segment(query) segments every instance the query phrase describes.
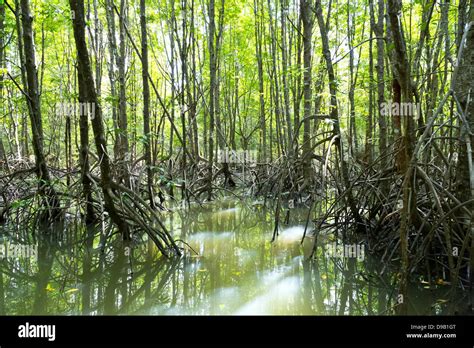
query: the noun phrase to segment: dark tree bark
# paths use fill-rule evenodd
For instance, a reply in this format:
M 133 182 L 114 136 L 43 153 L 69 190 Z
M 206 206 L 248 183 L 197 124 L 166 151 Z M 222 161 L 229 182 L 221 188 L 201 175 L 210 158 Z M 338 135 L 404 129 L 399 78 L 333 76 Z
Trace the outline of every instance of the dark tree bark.
M 399 292 L 405 299 L 407 296 L 407 280 L 409 264 L 408 247 L 408 228 L 413 221 L 412 211 L 415 204 L 411 203 L 409 199 L 413 191 L 411 171 L 408 171 L 408 162 L 411 157 L 409 138 L 407 133 L 402 134 L 401 116 L 398 113 L 394 118 L 396 141 L 399 141 L 399 147 L 397 155 L 397 168 L 399 172 L 406 175 L 403 187 L 403 204 L 401 216 L 400 235 L 401 271 L 401 278 L 399 286 Z M 390 27 L 390 34 L 394 44 L 394 49 L 392 53 L 391 60 L 393 77 L 392 82 L 393 103 L 400 105 L 402 101 L 411 102 L 412 96 L 412 86 L 410 74 L 410 68 L 407 56 L 405 43 L 400 22 L 401 1 L 397 0 L 388 0 L 388 16 Z M 406 314 L 408 304 L 404 301 L 398 304 L 397 311 L 400 314 Z M 407 125 L 407 131 L 410 131 L 409 126 L 411 122 L 411 116 L 404 118 Z M 411 202 L 416 200 L 412 198 Z
M 225 0 L 221 0 L 219 12 L 219 19 L 218 26 L 215 49 L 215 65 L 217 70 L 216 77 L 217 82 L 215 86 L 215 106 L 214 115 L 218 146 L 221 149 L 227 148 L 227 143 L 225 137 L 224 129 L 222 126 L 221 117 L 220 94 L 221 91 L 219 83 L 220 79 L 219 56 L 222 44 L 223 38 L 224 20 Z M 230 187 L 235 187 L 235 182 L 233 181 L 228 162 L 224 162 L 219 172 L 223 174 L 225 179 L 224 184 Z M 237 90 L 236 103 L 235 108 L 238 108 L 238 78 L 236 82 Z
M 199 146 L 199 138 L 197 116 L 197 84 L 195 78 L 190 79 L 190 75 L 187 73 L 188 100 L 188 104 L 190 108 L 189 113 L 189 122 L 192 126 L 193 140 L 194 152 L 194 156 L 197 163 L 200 159 Z M 191 76 L 195 77 L 197 72 L 196 61 L 196 47 L 195 24 L 195 0 L 191 0 L 191 6 L 190 10 L 191 14 L 190 33 L 192 59 L 191 64 Z
M 216 31 L 215 16 L 215 0 L 209 0 L 208 7 L 208 16 L 209 20 L 208 37 L 209 61 L 210 80 L 209 97 L 209 158 L 207 192 L 208 190 L 208 199 L 212 200 L 212 189 L 214 157 L 214 135 L 216 123 L 216 116 L 218 104 L 217 99 L 219 95 L 218 90 L 218 82 L 217 78 L 218 70 L 218 51 L 220 43 L 219 37 L 222 30 Z M 219 140 L 221 135 L 218 134 L 218 146 L 221 141 Z M 224 6 L 224 0 L 220 6 Z M 216 130 L 219 132 L 220 129 Z
M 32 130 L 33 149 L 34 151 L 37 176 L 39 180 L 39 188 L 38 192 L 43 196 L 43 204 L 47 210 L 47 219 L 57 219 L 59 216 L 59 200 L 56 192 L 52 184 L 44 153 L 43 131 L 41 110 L 38 77 L 36 68 L 34 43 L 33 34 L 33 17 L 30 11 L 29 0 L 21 0 L 21 17 L 23 33 L 23 40 L 25 59 L 26 85 L 26 96 Z
M 87 103 L 91 103 L 95 109 L 95 115 L 91 122 L 94 134 L 94 139 L 99 160 L 101 177 L 101 186 L 104 197 L 105 208 L 113 222 L 115 223 L 122 234 L 124 240 L 130 240 L 128 225 L 117 212 L 112 196 L 112 181 L 110 165 L 110 158 L 107 149 L 107 144 L 105 140 L 105 134 L 101 107 L 98 100 L 95 88 L 88 50 L 85 38 L 85 29 L 86 27 L 84 15 L 84 3 L 80 0 L 69 0 L 70 6 L 75 15 L 73 19 L 73 28 L 77 54 L 78 68 L 78 78 L 85 88 L 84 96 Z
M 337 95 L 337 83 L 330 52 L 327 27 L 324 20 L 320 0 L 316 0 L 315 11 L 321 36 L 323 56 L 326 62 L 326 66 L 329 80 L 330 102 L 330 115 L 333 125 L 333 133 L 336 138 L 335 144 L 338 151 L 341 172 L 343 182 L 347 190 L 347 203 L 350 209 L 356 223 L 356 227 L 360 232 L 362 229 L 362 219 L 354 199 L 351 187 L 348 165 L 344 157 L 344 146 L 341 138 L 342 136 L 340 128 Z
M 354 69 L 355 71 L 353 39 L 354 41 L 355 31 L 354 14 L 351 14 L 351 9 L 350 0 L 347 3 L 347 34 L 348 38 L 349 60 L 349 90 L 348 94 L 349 102 L 349 139 L 350 145 L 349 149 L 352 156 L 358 156 L 358 145 L 357 130 L 355 118 L 355 95 L 356 79 Z
M 176 88 L 176 74 L 175 51 L 175 35 L 172 34 L 177 31 L 177 26 L 175 6 L 175 1 L 171 0 L 169 3 L 171 14 L 169 21 L 170 31 L 169 36 L 170 44 L 169 54 L 170 76 L 171 91 L 170 120 L 171 123 L 174 123 L 175 117 L 175 110 Z M 173 153 L 174 143 L 174 130 L 173 127 L 170 131 L 169 142 L 169 153 L 171 157 Z M 183 145 L 183 152 L 186 148 L 185 143 L 185 139 L 183 139 L 182 147 Z M 170 187 L 171 196 L 174 195 L 173 191 L 173 187 Z
M 393 81 L 393 102 L 399 105 L 403 102 L 410 103 L 414 103 L 414 88 L 411 75 L 411 70 L 406 50 L 406 45 L 400 21 L 401 11 L 401 0 L 388 0 L 388 15 L 394 48 L 392 56 L 392 61 L 394 77 Z M 403 120 L 405 123 L 404 134 L 400 134 L 402 147 L 400 149 L 398 160 L 398 168 L 403 174 L 406 170 L 413 151 L 414 137 L 414 126 L 413 115 L 404 115 Z M 397 127 L 401 133 L 402 130 L 401 115 L 396 115 Z
M 281 34 L 281 51 L 282 71 L 281 75 L 282 79 L 283 95 L 284 100 L 283 101 L 284 106 L 282 109 L 284 113 L 285 117 L 287 138 L 287 151 L 290 156 L 294 155 L 293 154 L 293 137 L 294 137 L 290 111 L 289 85 L 288 78 L 288 55 L 287 32 L 288 1 L 289 0 L 280 0 L 281 5 L 280 10 Z
M 277 42 L 275 28 L 276 22 L 273 17 L 273 10 L 271 0 L 267 0 L 269 20 L 269 27 L 271 39 L 270 48 L 272 60 L 270 81 L 274 82 L 271 85 L 271 94 L 275 112 L 276 134 L 276 140 L 278 148 L 278 157 L 280 157 L 281 152 L 286 152 L 288 144 L 287 143 L 286 128 L 282 124 L 282 110 L 280 96 L 280 88 L 277 59 Z
M 311 139 L 310 121 L 312 114 L 312 45 L 313 15 L 311 8 L 310 0 L 300 0 L 300 14 L 303 26 L 303 42 L 304 82 L 303 93 L 304 91 L 304 96 L 303 145 L 303 169 L 305 181 L 308 185 L 311 180 L 312 176 L 311 164 L 312 160 Z
M 23 86 L 27 86 L 26 67 L 23 39 L 23 29 L 21 19 L 21 8 L 19 0 L 15 0 L 15 19 L 17 34 L 17 41 L 20 64 L 21 79 Z M 29 157 L 30 154 L 28 142 L 28 117 L 22 117 L 21 122 L 21 130 L 22 136 L 21 141 L 17 144 L 19 149 L 18 153 L 19 157 L 24 156 Z M 31 113 L 31 107 L 30 103 L 27 103 L 28 112 Z
M 108 70 L 108 74 L 110 86 L 110 91 L 112 116 L 114 132 L 115 136 L 115 142 L 117 145 L 117 136 L 119 132 L 118 120 L 117 111 L 117 104 L 116 97 L 117 99 L 116 82 L 116 71 L 115 73 L 116 61 L 118 56 L 116 39 L 115 22 L 115 18 L 113 4 L 112 0 L 105 0 L 105 9 L 107 24 L 107 31 L 108 47 L 109 55 Z
M 456 40 L 457 48 L 459 51 L 461 41 L 464 31 L 466 23 L 466 18 L 468 6 L 467 7 L 468 3 L 469 0 L 459 0 L 458 7 L 458 22 Z
M 210 83 L 209 98 L 209 151 L 208 186 L 208 199 L 212 200 L 212 185 L 213 173 L 214 151 L 214 128 L 215 106 L 216 82 L 216 77 L 217 69 L 215 47 L 215 0 L 209 0 L 208 6 L 209 26 L 208 40 L 209 58 Z
M 117 58 L 119 89 L 118 114 L 118 127 L 119 131 L 117 135 L 116 154 L 115 152 L 116 158 L 119 162 L 117 166 L 118 172 L 117 178 L 127 186 L 130 186 L 128 164 L 131 159 L 131 155 L 129 147 L 128 134 L 127 100 L 126 87 L 126 61 L 127 55 L 126 34 L 125 29 L 127 18 L 127 7 L 128 5 L 126 0 L 121 0 L 120 5 L 119 28 L 119 35 L 120 39 L 119 48 L 119 53 Z
M 92 223 L 95 219 L 95 215 L 92 196 L 92 182 L 90 176 L 89 151 L 89 135 L 88 118 L 89 116 L 87 112 L 81 112 L 79 116 L 80 140 L 80 154 L 81 178 L 83 189 L 83 195 L 85 202 L 85 220 L 86 224 Z M 79 79 L 78 83 L 79 95 L 78 101 L 84 105 L 88 102 L 87 93 L 87 87 L 84 83 L 84 79 Z M 82 108 L 82 110 L 88 109 L 90 108 Z
M 263 3 L 259 0 L 254 0 L 255 29 L 256 49 L 256 54 L 258 71 L 259 91 L 259 113 L 260 121 L 261 147 L 260 153 L 261 153 L 260 161 L 263 162 L 267 160 L 267 153 L 266 155 L 267 147 L 266 120 L 265 117 L 265 98 L 263 62 L 262 50 L 263 48 L 263 27 L 264 29 L 263 20 Z
M 4 30 L 5 8 L 3 0 L 0 4 L 0 70 L 4 68 L 5 57 L 4 42 L 5 33 Z M 3 142 L 3 137 L 2 135 L 3 129 L 0 129 L 0 169 L 4 169 L 8 170 L 8 163 L 6 154 Z M 4 106 L 3 99 L 3 89 L 4 77 L 3 72 L 0 71 L 0 97 L 1 105 Z M 3 114 L 3 107 L 1 111 Z
M 151 146 L 150 117 L 150 90 L 148 80 L 148 44 L 147 35 L 146 12 L 145 0 L 140 0 L 140 16 L 141 38 L 142 60 L 142 65 L 143 111 L 144 136 L 145 138 L 144 144 L 145 154 L 145 160 L 147 175 L 147 187 L 150 203 L 153 209 L 155 206 L 153 188 L 153 176 L 151 156 Z
M 365 147 L 365 151 L 364 158 L 365 162 L 370 165 L 373 159 L 373 143 L 374 134 L 373 130 L 374 108 L 374 75 L 373 42 L 373 23 L 371 20 L 371 27 L 369 37 L 370 40 L 369 45 L 369 109 L 368 116 L 366 122 Z M 372 7 L 369 11 L 373 11 Z
M 377 61 L 376 65 L 377 85 L 377 93 L 379 137 L 379 154 L 381 157 L 381 168 L 385 168 L 387 162 L 385 154 L 387 147 L 387 126 L 385 117 L 381 112 L 383 104 L 385 103 L 385 98 L 384 61 L 384 27 L 385 5 L 383 0 L 378 0 L 378 14 L 377 23 L 375 23 L 375 15 L 373 7 L 373 0 L 370 0 L 371 24 L 374 30 L 374 32 L 377 38 Z
M 474 74 L 474 1 L 471 1 L 468 19 L 468 24 L 465 28 L 463 34 L 465 38 L 465 43 L 461 42 L 459 46 L 463 45 L 461 55 L 458 64 L 458 68 L 461 73 L 457 75 L 454 85 L 454 95 L 458 102 L 459 107 L 458 111 L 463 117 L 461 124 L 459 148 L 459 156 L 457 168 L 457 196 L 461 202 L 465 202 L 474 199 L 474 171 L 473 167 L 474 159 L 472 147 L 474 143 L 474 82 L 473 78 Z M 466 233 L 470 233 L 471 237 L 470 256 L 470 273 L 469 277 L 471 284 L 470 310 L 474 311 L 474 228 L 474 203 L 470 203 L 468 208 L 471 212 L 470 216 L 464 213 L 461 218 L 466 229 Z
M 470 26 L 466 37 L 466 41 L 459 64 L 459 69 L 462 73 L 458 74 L 455 83 L 455 95 L 459 102 L 467 122 L 468 123 L 463 125 L 463 130 L 461 136 L 460 152 L 457 171 L 458 185 L 457 193 L 462 202 L 469 200 L 471 198 L 470 185 L 470 175 L 468 162 L 469 159 L 467 151 L 466 142 L 470 130 L 471 143 L 474 144 L 474 139 L 471 134 L 474 130 L 474 81 L 472 77 L 474 76 L 474 24 Z M 474 22 L 474 18 L 470 18 L 470 22 Z M 472 152 L 470 161 L 472 161 Z

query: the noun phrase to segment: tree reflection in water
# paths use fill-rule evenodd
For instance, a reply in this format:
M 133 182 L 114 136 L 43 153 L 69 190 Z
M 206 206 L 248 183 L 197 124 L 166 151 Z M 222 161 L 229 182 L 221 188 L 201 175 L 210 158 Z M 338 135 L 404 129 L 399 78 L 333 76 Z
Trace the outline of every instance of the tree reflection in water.
M 308 238 L 301 244 L 307 210 L 294 209 L 289 226 L 284 226 L 281 235 L 274 243 L 270 243 L 274 227 L 271 212 L 262 207 L 249 207 L 245 203 L 229 200 L 223 200 L 185 211 L 178 209 L 166 214 L 166 224 L 180 240 L 185 241 L 186 256 L 180 259 L 166 259 L 160 256 L 153 244 L 136 233 L 130 248 L 117 238 L 108 238 L 108 243 L 104 245 L 105 235 L 110 232 L 70 222 L 62 226 L 52 226 L 50 236 L 57 235 L 61 230 L 61 238 L 44 238 L 33 241 L 38 244 L 38 258 L 1 259 L 0 286 L 0 314 L 14 315 L 25 314 L 123 315 L 148 314 L 269 314 L 340 315 L 393 314 L 397 296 L 395 292 L 397 278 L 396 267 L 382 267 L 375 257 L 367 254 L 365 260 L 334 258 L 325 256 L 325 240 L 319 241 L 315 259 L 307 260 L 312 241 Z M 443 288 L 425 289 L 420 284 L 412 283 L 409 305 L 412 314 L 447 313 L 443 303 L 446 295 Z M 25 243 L 28 233 L 12 230 L 8 233 L 10 241 Z

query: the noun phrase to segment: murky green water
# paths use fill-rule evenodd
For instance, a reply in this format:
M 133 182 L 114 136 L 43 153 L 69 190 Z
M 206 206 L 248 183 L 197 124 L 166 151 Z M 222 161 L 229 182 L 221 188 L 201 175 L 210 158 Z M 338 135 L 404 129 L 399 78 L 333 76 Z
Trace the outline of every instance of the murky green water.
M 103 247 L 99 235 L 89 247 L 84 240 L 87 230 L 71 221 L 59 242 L 28 241 L 38 245 L 38 258 L 5 258 L 1 261 L 0 284 L 0 314 L 145 314 L 149 315 L 210 314 L 315 314 L 319 315 L 364 314 L 392 314 L 397 300 L 395 271 L 366 254 L 364 260 L 329 257 L 325 251 L 334 240 L 333 236 L 319 236 L 316 260 L 307 261 L 314 239 L 308 238 L 301 244 L 307 209 L 293 209 L 288 226 L 284 224 L 276 242 L 270 243 L 274 227 L 272 214 L 261 205 L 226 200 L 193 207 L 189 210 L 177 209 L 165 214 L 167 225 L 177 238 L 188 242 L 187 257 L 177 260 L 160 259 L 153 244 L 137 236 L 130 256 L 118 240 Z M 421 282 L 411 286 L 409 304 L 411 314 L 435 314 L 444 312 L 447 289 L 441 285 L 427 290 Z M 15 232 L 10 231 L 8 240 L 24 243 L 21 227 Z

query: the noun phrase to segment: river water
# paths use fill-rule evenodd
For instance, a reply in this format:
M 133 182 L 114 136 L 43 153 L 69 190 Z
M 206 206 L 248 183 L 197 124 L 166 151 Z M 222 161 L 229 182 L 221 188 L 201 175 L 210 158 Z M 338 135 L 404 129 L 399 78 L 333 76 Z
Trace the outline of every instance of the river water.
M 14 315 L 25 314 L 61 314 L 74 315 L 93 314 L 152 315 L 261 315 L 350 315 L 393 314 L 397 300 L 396 266 L 380 264 L 376 257 L 366 253 L 355 258 L 350 258 L 328 253 L 338 240 L 335 235 L 330 233 L 318 236 L 315 259 L 307 260 L 315 241 L 312 234 L 301 243 L 308 209 L 293 209 L 288 224 L 281 224 L 278 239 L 271 243 L 274 226 L 273 214 L 260 203 L 224 199 L 201 206 L 195 205 L 187 209 L 176 207 L 163 215 L 165 224 L 178 240 L 178 244 L 186 249 L 185 257 L 173 260 L 161 258 L 153 245 L 142 236 L 135 235 L 133 248 L 125 249 L 118 237 L 104 246 L 99 235 L 88 244 L 83 240 L 87 233 L 85 227 L 72 220 L 62 226 L 63 234 L 59 241 L 26 240 L 19 227 L 1 232 L 4 248 L 7 244 L 30 243 L 35 250 L 28 256 L 2 258 L 0 271 L 0 314 Z M 408 309 L 410 314 L 447 314 L 447 288 L 443 285 L 428 285 L 421 279 L 411 283 Z M 104 229 L 103 234 L 111 233 Z

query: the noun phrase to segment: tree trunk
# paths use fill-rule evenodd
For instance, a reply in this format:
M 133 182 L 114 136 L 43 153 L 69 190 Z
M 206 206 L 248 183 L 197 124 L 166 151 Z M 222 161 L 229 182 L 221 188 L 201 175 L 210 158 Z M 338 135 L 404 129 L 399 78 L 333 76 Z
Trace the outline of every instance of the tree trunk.
M 349 60 L 349 90 L 348 94 L 349 102 L 349 138 L 350 148 L 349 146 L 350 154 L 354 157 L 358 155 L 358 142 L 356 125 L 355 116 L 355 91 L 356 79 L 354 71 L 355 66 L 354 61 L 354 51 L 353 42 L 355 34 L 355 30 L 354 15 L 351 15 L 351 5 L 349 0 L 347 3 L 347 32 L 348 38 Z
M 369 44 L 369 110 L 366 123 L 365 148 L 364 161 L 369 165 L 371 165 L 373 157 L 373 143 L 374 134 L 373 130 L 374 108 L 374 83 L 373 44 L 373 31 L 372 20 L 371 22 L 371 27 L 369 37 L 370 41 Z
M 312 159 L 311 140 L 310 119 L 312 115 L 312 61 L 312 46 L 311 42 L 312 38 L 313 22 L 310 0 L 300 0 L 300 14 L 303 26 L 303 44 L 304 80 L 304 86 L 303 88 L 304 96 L 303 145 L 303 158 L 302 156 L 304 179 L 306 184 L 311 183 L 312 173 Z
M 267 159 L 266 151 L 267 141 L 265 115 L 265 95 L 264 84 L 263 61 L 262 51 L 263 31 L 263 18 L 262 3 L 258 0 L 254 0 L 255 30 L 256 49 L 256 53 L 258 72 L 259 98 L 259 109 L 261 142 L 260 153 L 260 161 L 264 163 Z
M 4 105 L 3 98 L 3 88 L 4 78 L 3 71 L 1 71 L 4 67 L 4 58 L 5 54 L 4 45 L 4 39 L 5 35 L 4 30 L 5 6 L 3 0 L 0 4 L 0 105 L 2 105 L 0 112 L 2 114 L 4 113 L 3 106 Z M 3 129 L 0 129 L 0 169 L 4 169 L 9 170 L 7 157 L 4 146 L 2 132 L 3 134 Z
M 375 22 L 375 15 L 373 7 L 373 0 L 370 0 L 371 16 L 371 24 L 374 30 L 374 32 L 377 38 L 377 61 L 376 65 L 377 85 L 377 93 L 379 137 L 379 156 L 381 156 L 381 168 L 385 169 L 387 162 L 385 154 L 387 147 L 387 126 L 385 117 L 381 111 L 385 101 L 385 97 L 384 95 L 385 91 L 384 68 L 384 42 L 383 38 L 384 34 L 384 27 L 385 5 L 383 0 L 378 0 L 378 17 L 376 25 Z
M 196 80 L 194 77 L 192 80 L 192 90 L 190 86 L 188 92 L 188 103 L 190 106 L 189 117 L 192 128 L 193 136 L 194 154 L 196 162 L 198 162 L 200 157 L 199 148 L 199 141 L 197 115 L 197 91 Z M 190 11 L 191 13 L 190 34 L 192 58 L 191 66 L 192 72 L 191 76 L 196 76 L 197 71 L 196 64 L 196 50 L 195 27 L 195 19 L 194 0 L 191 0 L 191 7 Z M 187 86 L 190 83 L 189 74 L 187 74 L 188 79 Z
M 20 64 L 21 78 L 23 86 L 27 86 L 26 67 L 25 55 L 24 51 L 23 38 L 23 29 L 21 19 L 21 8 L 19 0 L 15 0 L 15 15 L 17 34 L 17 41 Z M 29 158 L 28 131 L 28 117 L 24 116 L 21 119 L 21 137 L 19 140 L 17 135 L 19 126 L 18 124 L 15 124 L 16 129 L 15 132 L 15 136 L 17 143 L 17 149 L 18 159 L 20 160 L 22 156 Z M 28 112 L 31 113 L 31 107 L 30 103 L 27 103 Z
M 348 166 L 345 158 L 344 157 L 344 150 L 339 121 L 336 78 L 330 52 L 327 28 L 322 14 L 321 1 L 316 0 L 315 11 L 320 31 L 324 58 L 326 62 L 326 66 L 329 80 L 330 102 L 330 115 L 333 125 L 333 133 L 336 138 L 335 144 L 339 153 L 340 166 L 343 182 L 347 190 L 347 203 L 355 220 L 356 228 L 360 231 L 362 228 L 362 219 L 354 199 L 350 182 Z
M 95 115 L 91 122 L 94 134 L 94 139 L 99 160 L 100 166 L 101 180 L 100 184 L 103 192 L 105 207 L 111 219 L 117 226 L 124 240 L 129 240 L 130 238 L 128 226 L 117 211 L 111 195 L 112 189 L 112 181 L 110 165 L 110 158 L 108 154 L 102 115 L 102 110 L 97 97 L 88 50 L 85 38 L 85 32 L 84 3 L 80 0 L 69 0 L 70 6 L 75 15 L 73 19 L 73 28 L 77 54 L 78 68 L 78 80 L 84 85 L 86 102 L 91 104 L 95 109 Z
M 105 0 L 105 9 L 107 24 L 107 33 L 109 53 L 108 72 L 109 81 L 110 85 L 110 91 L 112 116 L 115 141 L 116 145 L 119 132 L 118 120 L 117 113 L 117 103 L 116 99 L 117 95 L 116 88 L 116 74 L 115 70 L 116 64 L 116 58 L 118 57 L 117 48 L 115 26 L 115 18 L 112 0 Z
M 118 124 L 119 132 L 116 139 L 117 140 L 115 157 L 119 162 L 117 166 L 118 171 L 117 178 L 127 186 L 130 186 L 130 179 L 128 167 L 128 163 L 131 158 L 128 139 L 128 123 L 127 110 L 126 79 L 126 60 L 127 56 L 126 34 L 125 29 L 127 17 L 127 0 L 121 0 L 120 5 L 119 30 L 120 43 L 119 46 L 119 53 L 117 61 L 118 68 L 119 90 Z
M 143 107 L 144 138 L 145 138 L 144 144 L 146 169 L 147 175 L 147 187 L 150 203 L 152 208 L 155 208 L 153 189 L 153 176 L 151 156 L 151 141 L 152 143 L 150 128 L 150 92 L 148 78 L 148 44 L 147 35 L 146 12 L 145 0 L 140 0 L 140 15 L 141 37 L 142 61 Z
M 459 102 L 459 108 L 458 112 L 464 116 L 464 118 L 461 123 L 459 156 L 457 168 L 457 195 L 460 201 L 463 202 L 474 199 L 474 170 L 473 166 L 474 160 L 472 148 L 474 144 L 474 82 L 473 78 L 474 74 L 474 1 L 471 1 L 468 19 L 469 24 L 464 29 L 469 31 L 464 32 L 466 42 L 463 45 L 458 68 L 462 73 L 457 75 L 457 79 L 454 82 L 454 94 Z M 470 233 L 471 237 L 470 256 L 470 273 L 469 278 L 471 286 L 471 292 L 470 303 L 471 311 L 474 311 L 474 208 L 474 203 L 470 203 L 468 208 L 471 212 L 470 217 L 468 214 L 464 214 L 460 217 L 466 229 L 466 233 Z
M 275 25 L 273 17 L 273 7 L 270 0 L 266 1 L 268 2 L 269 26 L 271 38 L 271 42 L 270 47 L 272 59 L 271 73 L 270 80 L 273 80 L 273 84 L 271 84 L 271 89 L 273 93 L 271 93 L 274 102 L 275 118 L 278 149 L 278 156 L 279 158 L 282 151 L 286 151 L 287 147 L 287 138 L 285 130 L 286 129 L 281 123 L 281 119 L 282 109 L 280 101 L 280 85 L 278 77 L 277 52 L 277 43 L 275 29 Z
M 474 130 L 474 83 L 472 78 L 474 71 L 474 23 L 470 28 L 467 34 L 466 41 L 459 64 L 459 69 L 462 73 L 458 75 L 455 84 L 455 95 L 459 102 L 467 122 L 467 124 L 463 125 L 464 130 L 462 132 L 461 137 L 460 152 L 457 169 L 458 175 L 457 192 L 461 202 L 465 202 L 471 198 L 470 185 L 470 176 L 468 162 L 468 157 L 466 145 L 466 132 L 471 131 L 471 141 L 474 145 L 474 138 L 472 138 L 472 133 Z M 474 22 L 474 17 L 469 20 Z
M 95 217 L 92 198 L 92 183 L 90 178 L 89 149 L 89 136 L 88 119 L 89 115 L 85 112 L 81 112 L 79 116 L 80 140 L 80 154 L 81 178 L 83 189 L 83 196 L 85 200 L 85 221 L 87 225 L 94 221 Z M 80 105 L 87 105 L 88 98 L 87 97 L 87 87 L 84 83 L 84 79 L 79 79 L 78 83 L 79 93 L 79 103 L 83 103 Z M 88 109 L 90 108 L 82 108 L 82 110 Z
M 283 95 L 284 99 L 283 102 L 284 106 L 282 109 L 284 112 L 286 125 L 287 141 L 288 145 L 286 151 L 291 157 L 293 153 L 293 137 L 294 137 L 292 124 L 291 120 L 290 109 L 289 88 L 288 77 L 288 60 L 287 29 L 286 18 L 288 15 L 288 0 L 280 0 L 281 4 L 280 12 L 281 30 L 281 46 L 282 68 L 282 75 Z
M 209 0 L 208 7 L 209 24 L 208 35 L 209 63 L 210 78 L 209 101 L 209 147 L 208 154 L 209 158 L 208 171 L 208 180 L 207 184 L 208 200 L 212 199 L 213 164 L 214 160 L 214 138 L 215 116 L 215 105 L 216 91 L 217 63 L 215 39 L 216 34 L 215 17 L 215 0 Z
M 393 82 L 393 102 L 398 104 L 401 110 L 401 103 L 413 103 L 414 99 L 414 90 L 411 75 L 411 70 L 406 51 L 406 46 L 400 22 L 401 0 L 388 0 L 388 14 L 392 38 L 394 46 L 392 57 L 392 61 L 394 77 Z M 400 155 L 398 162 L 398 168 L 402 174 L 406 171 L 409 159 L 411 158 L 414 141 L 414 128 L 413 115 L 403 115 L 403 120 L 405 123 L 404 134 L 399 134 L 401 141 Z M 402 132 L 401 117 L 400 112 L 396 116 L 397 125 L 399 126 L 399 131 Z
M 37 176 L 39 180 L 39 188 L 38 192 L 43 196 L 43 206 L 48 208 L 46 219 L 57 219 L 59 216 L 59 200 L 56 192 L 52 184 L 44 153 L 43 130 L 38 79 L 35 60 L 35 54 L 32 22 L 33 24 L 33 17 L 30 11 L 29 0 L 21 0 L 21 17 L 23 33 L 23 40 L 25 59 L 26 83 L 26 96 L 32 130 L 33 140 L 33 148 L 35 156 L 35 160 Z
M 220 50 L 222 45 L 224 24 L 224 18 L 225 0 L 221 0 L 220 8 L 219 13 L 219 22 L 217 34 L 215 50 L 215 54 L 216 75 L 217 82 L 215 86 L 215 107 L 214 114 L 218 145 L 219 149 L 223 150 L 223 149 L 227 148 L 227 145 L 224 132 L 221 121 L 220 93 L 219 82 L 220 78 L 219 59 Z M 224 176 L 225 181 L 223 182 L 227 186 L 234 187 L 235 183 L 232 178 L 232 175 L 229 168 L 229 164 L 225 161 L 222 165 L 221 171 Z M 236 99 L 238 102 L 238 94 Z M 235 107 L 237 108 L 237 102 Z M 238 83 L 238 78 L 236 82 Z M 238 84 L 237 88 L 238 91 Z

